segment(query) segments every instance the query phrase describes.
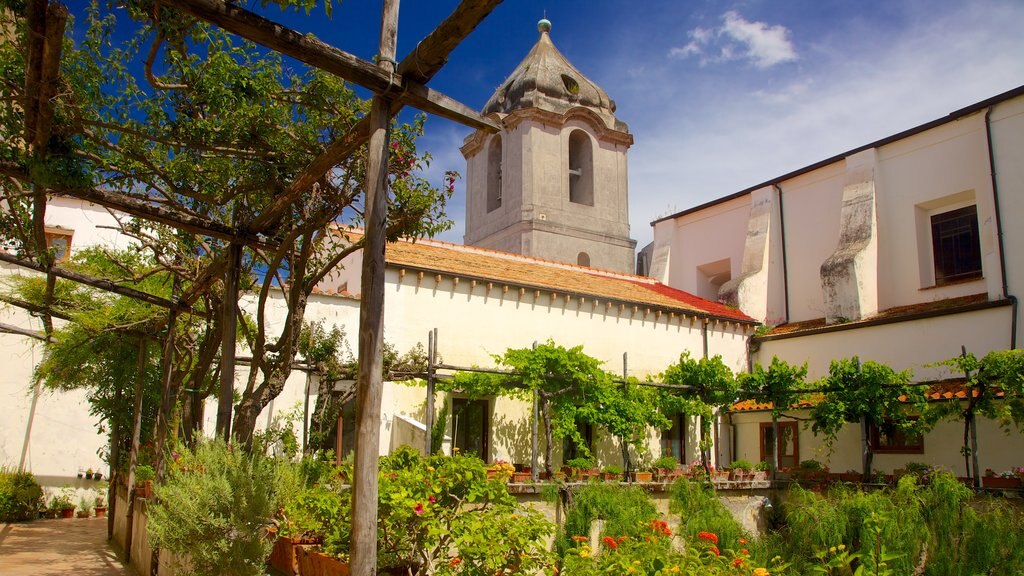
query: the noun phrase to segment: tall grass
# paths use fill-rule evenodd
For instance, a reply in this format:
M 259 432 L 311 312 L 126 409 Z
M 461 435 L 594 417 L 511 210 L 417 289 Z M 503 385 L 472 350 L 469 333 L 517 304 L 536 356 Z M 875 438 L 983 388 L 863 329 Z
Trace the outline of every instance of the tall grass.
M 723 504 L 713 489 L 701 483 L 690 481 L 684 478 L 674 483 L 671 489 L 670 513 L 680 515 L 680 522 L 677 533 L 694 539 L 699 531 L 714 532 L 719 538 L 719 543 L 722 548 L 736 549 L 745 548 L 740 544 L 739 539 L 750 540 L 750 535 Z

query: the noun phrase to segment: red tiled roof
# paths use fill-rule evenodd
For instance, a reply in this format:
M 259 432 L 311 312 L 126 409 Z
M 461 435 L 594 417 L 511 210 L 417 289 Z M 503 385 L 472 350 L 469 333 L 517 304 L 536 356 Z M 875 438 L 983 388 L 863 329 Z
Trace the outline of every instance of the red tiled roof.
M 558 294 L 593 299 L 603 305 L 612 302 L 712 317 L 749 324 L 758 323 L 738 310 L 664 285 L 651 278 L 546 260 L 492 250 L 432 240 L 400 241 L 387 244 L 385 260 L 389 266 L 412 269 L 504 284 L 532 290 L 550 291 Z M 356 238 L 361 232 L 344 231 L 345 235 Z
M 967 391 L 964 378 L 944 380 L 920 384 L 929 386 L 924 395 L 930 401 L 950 400 L 954 398 L 965 399 L 969 396 Z M 773 403 L 759 403 L 752 400 L 746 400 L 733 405 L 729 410 L 735 412 L 753 412 L 768 411 L 773 408 Z M 789 409 L 804 409 L 813 407 L 821 400 L 821 394 L 810 397 L 801 398 L 792 405 Z M 1005 392 L 994 387 L 993 392 L 997 398 L 1005 398 Z M 978 389 L 972 389 L 971 394 L 977 397 Z M 906 397 L 901 397 L 900 401 L 905 401 Z
M 962 297 L 951 298 L 922 303 L 889 308 L 869 318 L 844 323 L 840 326 L 853 326 L 885 319 L 891 319 L 946 310 L 954 310 L 965 306 L 987 302 L 988 298 L 986 292 Z M 762 336 L 767 337 L 786 334 L 794 334 L 827 326 L 824 318 L 788 323 L 774 327 Z

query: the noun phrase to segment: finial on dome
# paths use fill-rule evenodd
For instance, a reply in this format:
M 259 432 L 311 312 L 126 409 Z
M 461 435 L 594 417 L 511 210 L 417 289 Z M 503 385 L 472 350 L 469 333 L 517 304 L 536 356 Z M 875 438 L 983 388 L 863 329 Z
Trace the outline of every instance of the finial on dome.
M 542 33 L 548 33 L 550 30 L 552 25 L 550 21 L 546 17 L 545 13 L 545 17 L 540 20 L 537 25 L 538 31 Z

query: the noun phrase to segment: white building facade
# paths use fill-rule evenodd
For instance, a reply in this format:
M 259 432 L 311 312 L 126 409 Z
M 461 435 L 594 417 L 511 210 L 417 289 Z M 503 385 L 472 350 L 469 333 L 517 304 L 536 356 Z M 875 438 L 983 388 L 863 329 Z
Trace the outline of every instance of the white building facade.
M 936 381 L 953 376 L 932 364 L 960 355 L 962 346 L 979 357 L 991 351 L 1016 348 L 1023 331 L 1016 297 L 1024 291 L 1024 230 L 1016 223 L 1024 213 L 1024 92 L 1023 86 L 925 124 L 720 199 L 655 221 L 651 276 L 671 286 L 733 305 L 772 328 L 752 338 L 750 361 L 767 365 L 774 356 L 796 364 L 808 363 L 810 380 L 827 374 L 831 360 L 855 356 L 884 363 L 898 370 L 913 369 L 916 382 Z M 959 452 L 961 427 L 944 423 L 925 438 L 925 447 L 875 457 L 879 469 L 894 469 L 909 461 L 924 461 L 962 471 L 963 459 Z M 1024 437 L 1015 432 L 1005 437 L 993 422 L 984 423 L 980 465 L 1000 471 L 1021 465 Z M 859 469 L 859 437 L 853 432 L 828 455 L 821 442 L 799 427 L 799 459 L 830 460 L 833 470 Z M 734 414 L 737 455 L 756 460 L 764 451 L 764 424 L 767 412 Z

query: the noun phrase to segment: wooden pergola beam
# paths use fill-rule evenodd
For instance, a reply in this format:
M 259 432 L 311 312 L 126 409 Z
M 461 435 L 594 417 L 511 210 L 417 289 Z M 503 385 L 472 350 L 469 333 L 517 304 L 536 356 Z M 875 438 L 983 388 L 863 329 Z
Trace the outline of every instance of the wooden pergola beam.
M 44 273 L 48 273 L 58 277 L 73 281 L 103 290 L 132 298 L 167 309 L 185 313 L 192 313 L 191 308 L 187 305 L 117 284 L 110 280 L 94 277 L 69 270 L 56 266 L 49 268 L 39 263 L 19 259 L 4 252 L 0 252 L 0 261 L 12 264 Z
M 5 333 L 24 336 L 43 341 L 49 340 L 50 343 L 57 343 L 56 339 L 52 337 L 47 338 L 47 337 L 44 333 L 37 331 L 23 328 L 4 323 L 0 323 L 0 333 Z
M 165 3 L 193 16 L 214 24 L 227 31 L 366 88 L 378 94 L 392 93 L 413 106 L 478 129 L 496 129 L 493 123 L 475 111 L 446 97 L 439 97 L 416 80 L 393 73 L 319 40 L 277 23 L 248 10 L 219 0 L 165 0 Z M 498 2 L 494 0 L 477 0 L 469 4 L 487 7 L 478 20 L 472 22 L 475 12 L 469 10 L 455 11 L 467 23 L 447 26 L 448 30 L 455 32 L 462 30 L 470 31 Z M 454 42 L 434 41 L 433 46 L 454 48 L 462 38 L 458 37 Z M 422 49 L 421 62 L 433 62 L 438 56 Z

